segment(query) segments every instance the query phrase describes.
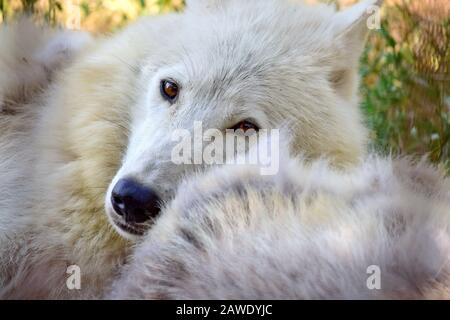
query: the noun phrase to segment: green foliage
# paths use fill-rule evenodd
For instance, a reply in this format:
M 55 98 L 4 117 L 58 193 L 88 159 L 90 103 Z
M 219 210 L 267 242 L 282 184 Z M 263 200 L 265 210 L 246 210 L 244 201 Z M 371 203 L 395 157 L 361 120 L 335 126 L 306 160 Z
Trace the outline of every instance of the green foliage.
M 429 28 L 420 19 L 403 6 L 392 7 L 389 19 L 384 19 L 380 29 L 369 41 L 361 61 L 361 73 L 363 80 L 361 88 L 363 99 L 362 106 L 367 115 L 368 124 L 372 130 L 372 136 L 375 148 L 384 152 L 398 154 L 427 155 L 433 162 L 446 162 L 450 169 L 450 105 L 449 66 L 450 58 L 448 44 L 450 33 L 450 20 L 432 22 L 433 26 Z M 402 25 L 397 24 L 400 16 Z M 427 33 L 428 28 L 433 33 Z M 391 22 L 396 23 L 395 27 Z

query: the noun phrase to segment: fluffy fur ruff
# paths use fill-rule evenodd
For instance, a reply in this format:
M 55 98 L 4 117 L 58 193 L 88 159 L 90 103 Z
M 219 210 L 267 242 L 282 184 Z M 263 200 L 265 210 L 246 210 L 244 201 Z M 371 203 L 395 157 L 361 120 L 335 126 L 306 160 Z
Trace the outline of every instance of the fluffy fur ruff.
M 227 167 L 185 182 L 173 203 L 165 211 L 162 218 L 138 247 L 131 262 L 122 272 L 122 277 L 114 285 L 108 298 L 123 299 L 450 299 L 450 181 L 439 171 L 424 164 L 413 164 L 405 160 L 390 160 L 373 157 L 348 172 L 337 171 L 322 160 L 309 165 L 293 160 L 286 162 L 277 176 L 263 178 L 256 167 Z M 380 270 L 381 290 L 370 290 L 366 283 L 371 276 L 369 266 L 377 266 Z
M 153 44 L 151 40 L 172 17 L 167 16 L 138 23 L 109 39 L 98 38 L 93 41 L 90 36 L 83 33 L 37 28 L 27 20 L 0 28 L 2 77 L 0 81 L 3 110 L 0 114 L 0 253 L 0 299 L 72 299 L 100 297 L 103 293 L 105 285 L 111 282 L 119 267 L 123 264 L 132 244 L 117 233 L 108 221 L 103 207 L 107 188 L 119 166 L 126 144 L 129 127 L 127 114 L 140 88 L 137 84 L 137 64 L 147 57 L 149 49 Z M 77 265 L 82 271 L 82 290 L 68 290 L 66 283 L 68 266 Z
M 44 97 L 60 71 L 70 65 L 83 50 L 91 45 L 92 38 L 86 33 L 37 27 L 29 18 L 23 18 L 18 21 L 0 27 L 0 99 L 0 208 L 0 297 L 6 298 L 14 278 L 27 272 L 26 267 L 17 263 L 27 257 L 37 238 L 34 234 L 34 215 L 39 215 L 39 201 L 33 202 L 33 196 L 37 196 L 45 183 L 35 171 L 40 151 L 37 137 L 39 133 L 36 126 L 44 105 Z M 44 254 L 41 262 L 34 262 L 36 267 L 47 260 Z M 44 267 L 50 273 L 51 265 Z M 37 210 L 29 209 L 35 205 Z

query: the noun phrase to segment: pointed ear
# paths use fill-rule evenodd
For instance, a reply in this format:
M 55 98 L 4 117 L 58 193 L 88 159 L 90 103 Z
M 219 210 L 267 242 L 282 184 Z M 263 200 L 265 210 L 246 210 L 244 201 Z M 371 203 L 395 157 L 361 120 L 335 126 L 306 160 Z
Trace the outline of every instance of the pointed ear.
M 363 51 L 367 36 L 370 30 L 378 29 L 380 26 L 380 10 L 383 0 L 363 0 L 351 7 L 335 14 L 334 20 L 332 25 L 334 36 L 334 48 L 333 48 L 335 59 L 334 69 L 330 79 L 338 93 L 347 98 L 355 94 L 357 83 L 357 69 L 360 57 Z
M 363 0 L 349 8 L 341 11 L 336 14 L 334 27 L 339 36 L 342 40 L 350 43 L 350 44 L 363 46 L 365 41 L 366 36 L 371 29 L 379 28 L 380 9 L 383 1 L 381 0 Z

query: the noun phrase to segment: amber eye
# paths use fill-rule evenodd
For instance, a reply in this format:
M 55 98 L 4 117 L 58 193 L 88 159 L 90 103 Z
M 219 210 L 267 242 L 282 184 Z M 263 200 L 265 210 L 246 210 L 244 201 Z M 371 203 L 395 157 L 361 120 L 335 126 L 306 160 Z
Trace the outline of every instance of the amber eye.
M 260 128 L 256 125 L 249 121 L 243 121 L 237 124 L 233 127 L 231 129 L 235 131 L 240 130 L 241 130 L 245 133 L 252 129 L 258 132 Z
M 160 90 L 161 88 L 161 94 L 163 98 L 171 102 L 175 101 L 179 94 L 179 86 L 175 82 L 168 80 L 162 80 Z

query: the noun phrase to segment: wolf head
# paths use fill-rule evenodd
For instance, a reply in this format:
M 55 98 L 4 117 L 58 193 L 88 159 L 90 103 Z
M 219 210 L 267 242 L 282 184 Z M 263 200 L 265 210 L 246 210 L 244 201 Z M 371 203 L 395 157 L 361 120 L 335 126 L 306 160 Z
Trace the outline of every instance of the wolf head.
M 204 134 L 201 141 L 216 141 L 216 135 L 227 130 L 243 129 L 257 135 L 259 130 L 287 127 L 290 133 L 290 151 L 295 154 L 301 153 L 307 158 L 327 157 L 337 166 L 344 166 L 356 162 L 364 154 L 367 136 L 358 108 L 357 89 L 358 85 L 357 66 L 369 28 L 368 22 L 376 13 L 376 1 L 365 1 L 338 13 L 331 6 L 320 5 L 312 6 L 280 0 L 219 1 L 219 0 L 188 1 L 186 13 L 165 19 L 142 21 L 125 33 L 131 39 L 134 32 L 144 32 L 145 28 L 160 31 L 152 39 L 136 68 L 133 103 L 128 106 L 126 126 L 129 132 L 123 159 L 106 195 L 106 209 L 110 219 L 122 235 L 131 238 L 143 232 L 158 214 L 162 203 L 171 198 L 181 179 L 205 164 L 201 162 L 178 163 L 172 158 L 181 141 L 174 138 L 174 132 L 180 132 L 184 142 L 192 138 L 189 148 L 194 148 L 195 132 L 200 123 Z M 205 143 L 200 148 L 204 151 Z

